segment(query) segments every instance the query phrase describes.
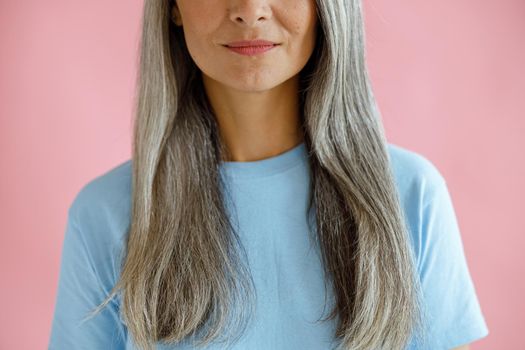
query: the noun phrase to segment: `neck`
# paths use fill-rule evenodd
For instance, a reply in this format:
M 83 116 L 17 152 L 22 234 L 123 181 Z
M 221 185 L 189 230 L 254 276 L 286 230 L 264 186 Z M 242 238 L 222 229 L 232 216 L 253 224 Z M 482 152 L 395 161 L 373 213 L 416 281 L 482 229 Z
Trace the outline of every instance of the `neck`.
M 223 160 L 228 161 L 238 161 L 242 162 L 260 160 L 280 154 L 298 145 L 304 140 L 301 123 L 298 89 L 298 75 L 271 89 L 263 91 L 242 91 L 225 86 L 202 73 L 204 86 L 219 127 L 220 137 L 226 147 L 226 153 Z

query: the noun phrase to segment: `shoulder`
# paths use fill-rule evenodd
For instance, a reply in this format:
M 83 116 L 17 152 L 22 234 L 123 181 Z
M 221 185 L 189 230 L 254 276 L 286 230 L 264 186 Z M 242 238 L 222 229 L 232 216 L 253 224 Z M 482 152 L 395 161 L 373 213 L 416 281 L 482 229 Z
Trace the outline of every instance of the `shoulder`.
M 394 144 L 388 142 L 388 150 L 390 162 L 395 180 L 401 195 L 405 195 L 409 194 L 413 196 L 418 195 L 426 195 L 427 197 L 440 187 L 445 185 L 446 181 L 441 172 L 433 162 L 423 155 L 407 148 Z
M 391 167 L 398 191 L 400 201 L 410 235 L 418 265 L 420 264 L 424 254 L 424 250 L 431 242 L 436 237 L 429 235 L 427 224 L 430 214 L 429 205 L 443 207 L 441 199 L 448 195 L 446 180 L 441 172 L 435 164 L 426 157 L 421 154 L 409 149 L 393 144 L 389 143 L 388 148 Z
M 117 206 L 121 205 L 123 200 L 129 198 L 131 186 L 131 160 L 127 160 L 107 170 L 103 173 L 93 178 L 82 186 L 76 195 L 72 203 L 72 209 L 79 214 L 95 214 L 94 211 L 112 206 Z
M 389 152 L 407 222 L 417 261 L 417 270 L 423 293 L 425 324 L 428 331 L 428 348 L 451 349 L 486 336 L 489 331 L 483 316 L 464 252 L 460 229 L 455 212 L 453 202 L 444 177 L 437 167 L 427 158 L 413 151 L 394 145 L 389 145 Z
M 102 312 L 104 316 L 96 323 L 88 323 L 87 328 L 79 328 L 76 323 L 105 298 L 116 283 L 120 274 L 121 264 L 125 252 L 126 240 L 130 219 L 131 162 L 129 160 L 119 164 L 90 180 L 81 187 L 69 206 L 62 247 L 60 274 L 56 312 L 54 323 L 53 338 L 57 338 L 57 344 L 66 336 L 72 339 L 90 332 L 102 336 L 103 332 L 95 327 L 103 327 L 108 334 L 118 317 L 117 310 L 121 295 L 117 295 L 117 300 L 112 300 L 111 307 Z
M 76 215 L 81 216 L 77 218 L 81 220 L 91 215 L 100 216 L 108 213 L 104 211 L 110 208 L 117 208 L 130 203 L 124 203 L 130 198 L 131 192 L 131 160 L 128 160 L 113 167 L 101 174 L 93 178 L 82 186 L 76 195 L 71 205 L 71 209 Z
M 114 248 L 121 245 L 130 223 L 131 195 L 131 160 L 129 159 L 93 178 L 82 186 L 74 198 L 68 210 L 69 217 L 79 229 L 88 248 L 99 252 L 107 248 Z

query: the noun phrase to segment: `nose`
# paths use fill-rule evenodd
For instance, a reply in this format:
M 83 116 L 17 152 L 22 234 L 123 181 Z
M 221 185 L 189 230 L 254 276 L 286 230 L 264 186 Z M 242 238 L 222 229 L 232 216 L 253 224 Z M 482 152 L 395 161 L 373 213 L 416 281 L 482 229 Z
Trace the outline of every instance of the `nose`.
M 256 26 L 259 22 L 267 20 L 271 18 L 271 10 L 268 5 L 268 1 L 264 0 L 247 0 L 243 1 L 237 1 L 235 5 L 231 6 L 229 16 L 232 21 L 240 25 L 249 27 Z

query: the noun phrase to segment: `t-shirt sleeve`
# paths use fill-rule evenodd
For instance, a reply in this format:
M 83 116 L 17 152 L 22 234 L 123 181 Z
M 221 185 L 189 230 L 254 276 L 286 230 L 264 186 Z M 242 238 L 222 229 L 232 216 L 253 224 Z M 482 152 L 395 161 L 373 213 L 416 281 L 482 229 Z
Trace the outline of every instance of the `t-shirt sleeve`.
M 107 262 L 97 260 L 98 255 L 87 248 L 86 237 L 79 227 L 73 212 L 70 208 L 63 242 L 58 287 L 48 349 L 52 350 L 73 349 L 125 349 L 125 328 L 120 320 L 117 302 L 113 299 L 99 313 L 83 322 L 83 318 L 104 300 L 107 295 L 107 289 L 100 280 L 97 267 Z
M 422 210 L 421 231 L 422 237 L 419 267 L 425 307 L 427 312 L 426 319 L 429 335 L 430 345 L 426 348 L 438 350 L 450 349 L 473 342 L 488 335 L 489 331 L 480 307 L 473 282 L 469 272 L 456 216 L 448 189 L 444 178 L 440 177 L 430 193 L 426 194 Z

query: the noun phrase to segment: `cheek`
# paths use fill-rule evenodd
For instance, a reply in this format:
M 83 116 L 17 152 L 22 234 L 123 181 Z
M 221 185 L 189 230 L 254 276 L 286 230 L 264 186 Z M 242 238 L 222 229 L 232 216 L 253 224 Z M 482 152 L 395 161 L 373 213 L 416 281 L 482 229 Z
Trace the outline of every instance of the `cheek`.
M 317 19 L 316 12 L 315 2 L 309 1 L 297 1 L 294 6 L 290 6 L 287 11 L 285 11 L 286 26 L 293 44 L 303 43 L 303 45 L 309 42 L 315 34 L 314 32 Z
M 302 20 L 293 20 L 289 22 L 288 27 L 290 37 L 289 40 L 290 49 L 289 53 L 295 56 L 300 57 L 307 55 L 309 55 L 315 44 L 315 26 L 310 22 Z
M 203 31 L 203 27 L 187 28 L 187 34 L 185 34 L 186 44 L 188 51 L 194 62 L 200 70 L 210 76 L 214 75 L 221 71 L 221 63 L 218 57 L 218 50 L 223 48 L 214 44 L 207 33 Z
M 213 54 L 210 50 L 214 44 L 211 39 L 210 32 L 206 26 L 206 22 L 199 19 L 195 19 L 190 23 L 186 23 L 184 30 L 184 36 L 186 41 L 186 45 L 190 54 L 197 63 L 207 60 L 209 56 Z
M 194 50 L 201 49 L 209 40 L 210 34 L 213 30 L 214 21 L 217 16 L 215 15 L 217 10 L 210 6 L 206 6 L 206 1 L 198 1 L 190 0 L 191 2 L 185 6 L 184 17 L 184 28 L 183 28 L 188 46 L 194 47 Z

